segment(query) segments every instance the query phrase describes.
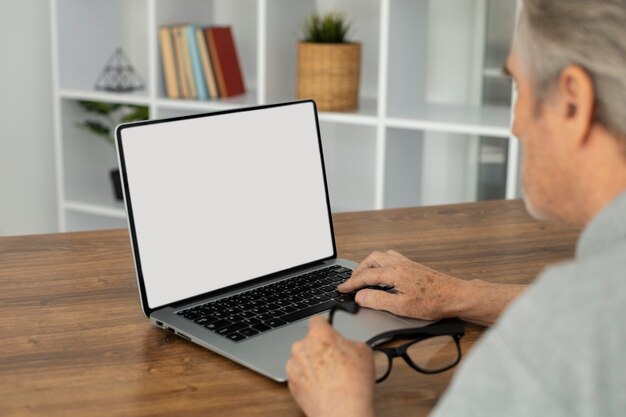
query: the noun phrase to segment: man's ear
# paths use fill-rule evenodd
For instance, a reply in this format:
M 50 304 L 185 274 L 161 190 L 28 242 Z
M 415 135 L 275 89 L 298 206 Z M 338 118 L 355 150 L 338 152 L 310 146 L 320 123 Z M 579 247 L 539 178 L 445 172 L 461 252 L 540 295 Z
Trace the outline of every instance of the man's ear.
M 588 73 L 581 67 L 577 65 L 569 65 L 562 70 L 557 85 L 558 111 L 564 133 L 573 146 L 578 147 L 586 145 L 593 122 L 594 110 L 595 94 L 592 80 Z

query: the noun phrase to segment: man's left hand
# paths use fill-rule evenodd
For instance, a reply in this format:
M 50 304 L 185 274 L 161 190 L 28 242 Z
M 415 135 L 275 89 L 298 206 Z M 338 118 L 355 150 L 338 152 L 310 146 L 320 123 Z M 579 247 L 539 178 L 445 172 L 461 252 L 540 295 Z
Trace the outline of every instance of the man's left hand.
M 295 400 L 308 417 L 326 416 L 373 416 L 374 366 L 372 350 L 363 343 L 351 341 L 343 337 L 332 328 L 322 316 L 311 318 L 309 325 L 309 332 L 305 338 L 293 344 L 291 357 L 286 366 L 290 392 Z

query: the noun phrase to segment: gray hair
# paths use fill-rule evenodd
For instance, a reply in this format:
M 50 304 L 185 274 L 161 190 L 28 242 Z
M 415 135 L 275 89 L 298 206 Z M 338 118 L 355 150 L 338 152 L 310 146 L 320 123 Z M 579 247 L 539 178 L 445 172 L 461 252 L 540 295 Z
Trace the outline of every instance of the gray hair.
M 562 70 L 568 65 L 575 64 L 586 70 L 593 82 L 595 93 L 595 120 L 621 139 L 622 143 L 626 146 L 626 0 L 524 0 L 515 38 L 514 46 L 523 70 L 527 73 L 534 85 L 535 92 L 540 102 L 548 96 Z

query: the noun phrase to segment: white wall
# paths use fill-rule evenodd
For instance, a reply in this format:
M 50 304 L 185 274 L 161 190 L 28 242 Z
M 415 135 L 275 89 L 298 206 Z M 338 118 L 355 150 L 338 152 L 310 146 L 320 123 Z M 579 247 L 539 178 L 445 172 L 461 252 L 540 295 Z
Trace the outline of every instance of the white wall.
M 48 2 L 40 0 L 0 0 L 0 235 L 32 234 L 56 231 L 56 205 L 52 116 L 50 39 Z

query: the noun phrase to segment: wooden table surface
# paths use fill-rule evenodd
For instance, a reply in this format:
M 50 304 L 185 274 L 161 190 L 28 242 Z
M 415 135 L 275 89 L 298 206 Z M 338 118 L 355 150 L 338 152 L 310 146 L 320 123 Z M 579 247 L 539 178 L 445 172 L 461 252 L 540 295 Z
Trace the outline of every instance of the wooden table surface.
M 267 379 L 213 353 L 152 326 L 141 313 L 127 230 L 104 231 L 0 238 L 0 416 L 240 416 L 255 415 L 292 416 L 302 414 L 290 397 L 286 386 Z M 464 279 L 478 278 L 501 283 L 529 283 L 546 264 L 572 257 L 578 231 L 557 224 L 536 222 L 530 219 L 520 201 L 496 201 L 472 204 L 337 214 L 333 216 L 339 256 L 359 261 L 373 250 L 394 249 L 433 268 Z M 381 416 L 426 416 L 449 383 L 453 370 L 435 376 L 418 374 L 396 361 L 392 375 L 376 388 L 376 409 Z M 481 327 L 468 324 L 462 346 L 465 354 L 485 330 Z

